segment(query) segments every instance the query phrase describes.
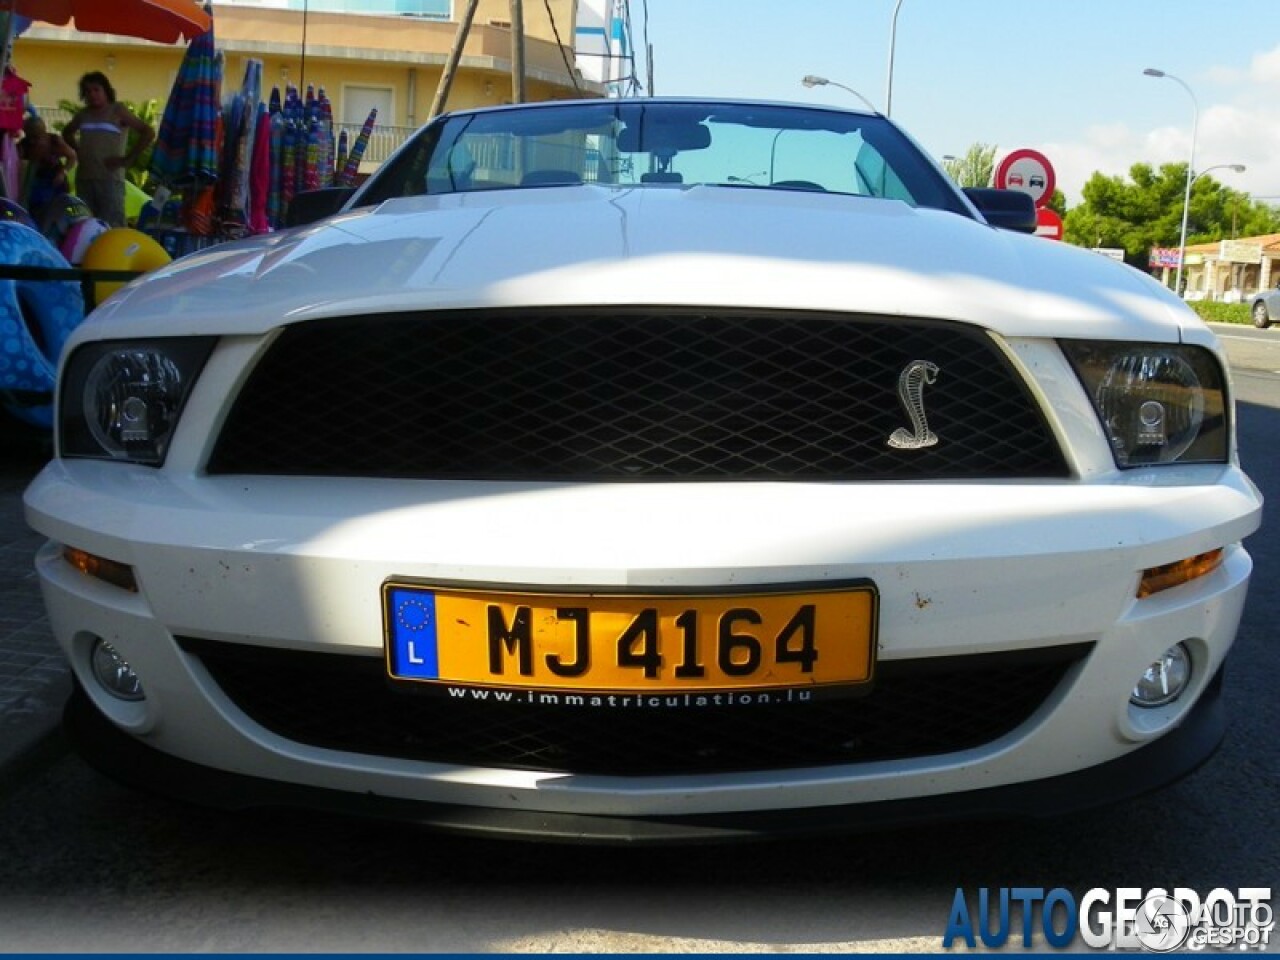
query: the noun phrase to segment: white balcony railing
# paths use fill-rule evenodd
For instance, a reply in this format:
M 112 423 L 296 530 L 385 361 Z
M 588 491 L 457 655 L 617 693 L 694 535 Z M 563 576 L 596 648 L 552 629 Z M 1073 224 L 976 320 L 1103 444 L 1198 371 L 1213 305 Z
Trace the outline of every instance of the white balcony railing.
M 396 148 L 419 128 L 385 125 L 380 124 L 375 126 L 362 158 L 362 166 L 365 172 L 385 161 Z M 343 124 L 335 123 L 334 128 L 335 139 L 339 137 L 344 129 L 347 133 L 349 145 L 354 145 L 362 128 L 362 124 Z

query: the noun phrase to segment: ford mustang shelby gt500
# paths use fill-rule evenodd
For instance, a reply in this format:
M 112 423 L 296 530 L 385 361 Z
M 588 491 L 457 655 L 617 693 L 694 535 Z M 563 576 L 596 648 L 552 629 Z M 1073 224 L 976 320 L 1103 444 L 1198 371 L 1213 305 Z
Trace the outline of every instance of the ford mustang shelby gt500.
M 1220 678 L 1245 600 L 1261 498 L 1238 464 L 1227 366 L 1213 334 L 1173 295 L 1129 266 L 1028 233 L 1031 209 L 1002 191 L 960 191 L 907 135 L 876 113 L 766 103 L 648 99 L 522 105 L 441 115 L 359 188 L 301 198 L 294 228 L 192 254 L 129 285 L 76 330 L 59 369 L 55 457 L 25 493 L 28 522 L 49 539 L 36 560 L 52 626 L 77 678 L 66 727 L 91 762 L 126 781 L 228 807 L 291 804 L 406 818 L 450 828 L 604 840 L 700 838 L 1075 809 L 1159 786 L 1195 768 L 1221 740 Z

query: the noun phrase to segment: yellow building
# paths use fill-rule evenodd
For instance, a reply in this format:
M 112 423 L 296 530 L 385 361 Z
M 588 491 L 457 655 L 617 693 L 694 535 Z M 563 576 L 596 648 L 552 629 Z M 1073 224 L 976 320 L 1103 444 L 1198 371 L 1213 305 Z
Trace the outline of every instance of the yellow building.
M 1242 238 L 1190 245 L 1186 248 L 1186 299 L 1231 302 L 1247 300 L 1256 292 L 1273 287 L 1280 278 L 1280 234 L 1268 234 Z
M 223 93 L 238 91 L 249 59 L 263 61 L 263 100 L 274 86 L 323 87 L 333 105 L 335 127 L 358 132 L 371 107 L 378 107 L 378 127 L 364 158 L 374 166 L 411 131 L 426 122 L 466 5 L 456 0 L 447 20 L 419 16 L 332 12 L 315 8 L 334 4 L 292 2 L 288 0 L 227 0 L 213 4 L 215 45 L 225 56 Z M 34 22 L 12 45 L 12 62 L 18 73 L 31 83 L 30 102 L 56 125 L 67 118 L 56 109 L 60 101 L 77 101 L 77 79 L 89 70 L 106 72 L 121 99 L 138 105 L 154 99 L 163 110 L 185 48 Z M 539 100 L 604 95 L 604 86 L 584 79 L 575 67 L 574 40 L 579 0 L 550 0 L 549 4 L 524 3 L 525 100 Z M 497 104 L 513 100 L 512 62 L 514 49 L 509 0 L 480 0 L 444 109 Z

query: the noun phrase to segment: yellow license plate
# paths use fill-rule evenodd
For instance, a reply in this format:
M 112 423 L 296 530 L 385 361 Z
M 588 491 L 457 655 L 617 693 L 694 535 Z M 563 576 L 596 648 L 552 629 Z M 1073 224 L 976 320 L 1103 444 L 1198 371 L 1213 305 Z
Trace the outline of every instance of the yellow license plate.
M 540 690 L 616 692 L 681 692 L 797 688 L 862 684 L 871 680 L 877 627 L 878 595 L 873 585 L 863 582 L 830 588 L 688 595 L 560 594 L 476 591 L 388 581 L 382 588 L 388 672 L 392 678 L 435 684 Z

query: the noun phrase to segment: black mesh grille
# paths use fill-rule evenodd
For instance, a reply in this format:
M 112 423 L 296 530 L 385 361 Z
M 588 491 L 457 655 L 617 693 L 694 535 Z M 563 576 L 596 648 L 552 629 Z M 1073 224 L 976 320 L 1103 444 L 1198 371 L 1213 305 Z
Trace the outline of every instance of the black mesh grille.
M 208 467 L 214 473 L 509 479 L 903 479 L 1067 476 L 1067 464 L 1024 384 L 985 333 L 959 324 L 812 314 L 632 310 L 429 312 L 301 323 L 285 329 L 262 359 L 235 401 Z M 899 374 L 918 359 L 937 365 L 937 377 L 923 392 L 928 427 L 941 438 L 935 446 L 905 451 L 887 445 L 891 433 L 913 427 L 898 397 Z
M 199 656 L 216 681 L 241 710 L 265 728 L 296 742 L 363 754 L 441 762 L 579 773 L 642 775 L 793 768 L 945 754 L 987 743 L 1023 723 L 1061 681 L 1068 668 L 1089 653 L 1087 644 L 1024 652 L 881 663 L 872 690 L 862 697 L 715 707 L 635 708 L 502 703 L 404 691 L 389 684 L 381 659 L 254 648 L 185 638 L 182 646 Z

